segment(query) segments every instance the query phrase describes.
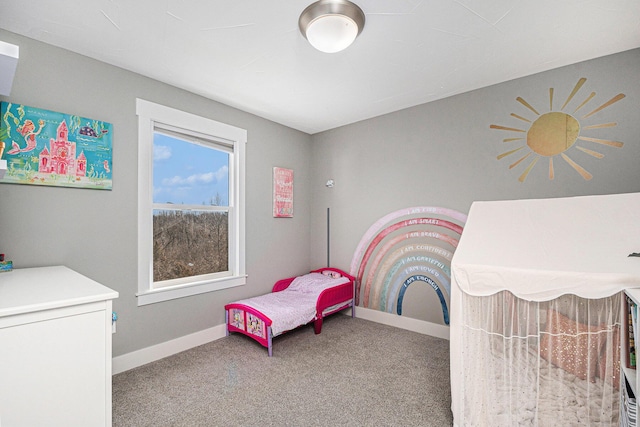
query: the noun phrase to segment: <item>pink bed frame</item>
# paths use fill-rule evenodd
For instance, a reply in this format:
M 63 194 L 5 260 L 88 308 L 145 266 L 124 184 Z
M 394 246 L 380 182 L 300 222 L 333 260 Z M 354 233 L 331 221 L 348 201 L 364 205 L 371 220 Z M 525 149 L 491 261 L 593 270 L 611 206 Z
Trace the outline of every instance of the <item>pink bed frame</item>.
M 234 303 L 225 305 L 226 331 L 227 336 L 232 332 L 239 332 L 252 338 L 268 349 L 268 356 L 272 357 L 272 334 L 271 330 L 272 320 L 261 312 L 247 305 Z M 316 303 L 316 313 L 313 320 L 315 334 L 321 334 L 323 318 L 327 316 L 350 307 L 352 308 L 352 318 L 355 314 L 354 304 L 354 277 L 339 269 L 328 267 L 310 271 L 317 273 L 328 271 L 336 272 L 350 280 L 348 282 L 326 289 L 320 294 Z M 278 292 L 287 288 L 296 277 L 290 277 L 276 282 L 273 287 L 272 292 Z M 328 307 L 334 307 L 328 311 Z

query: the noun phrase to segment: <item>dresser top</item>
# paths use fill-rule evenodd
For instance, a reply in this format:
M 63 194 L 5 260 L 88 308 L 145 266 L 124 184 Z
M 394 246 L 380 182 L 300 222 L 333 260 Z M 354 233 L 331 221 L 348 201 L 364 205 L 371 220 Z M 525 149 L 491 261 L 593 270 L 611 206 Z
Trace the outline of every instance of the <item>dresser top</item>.
M 110 300 L 118 297 L 118 292 L 104 286 L 99 283 L 64 266 L 54 266 L 50 267 L 42 267 L 18 269 L 8 272 L 0 272 L 0 317 L 58 308 L 101 301 Z

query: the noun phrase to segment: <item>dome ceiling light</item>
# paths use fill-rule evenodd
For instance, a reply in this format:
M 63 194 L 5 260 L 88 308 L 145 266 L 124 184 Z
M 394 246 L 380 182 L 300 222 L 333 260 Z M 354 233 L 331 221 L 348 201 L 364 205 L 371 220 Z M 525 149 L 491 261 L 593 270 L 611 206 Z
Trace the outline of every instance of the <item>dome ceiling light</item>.
M 300 31 L 313 47 L 325 53 L 334 53 L 346 49 L 356 38 L 361 32 L 365 23 L 365 16 L 363 11 L 355 4 L 347 0 L 320 0 L 308 6 L 301 14 L 299 20 Z

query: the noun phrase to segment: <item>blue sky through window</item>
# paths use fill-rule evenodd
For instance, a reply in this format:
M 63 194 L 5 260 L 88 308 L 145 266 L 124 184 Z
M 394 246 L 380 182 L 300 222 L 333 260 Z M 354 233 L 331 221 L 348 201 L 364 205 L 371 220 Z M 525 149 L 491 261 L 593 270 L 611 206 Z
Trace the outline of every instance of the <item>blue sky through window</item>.
M 229 153 L 182 140 L 155 132 L 154 136 L 153 159 L 153 203 L 163 203 L 209 205 L 216 200 L 216 194 L 220 196 L 221 201 L 219 205 L 228 205 L 229 195 Z

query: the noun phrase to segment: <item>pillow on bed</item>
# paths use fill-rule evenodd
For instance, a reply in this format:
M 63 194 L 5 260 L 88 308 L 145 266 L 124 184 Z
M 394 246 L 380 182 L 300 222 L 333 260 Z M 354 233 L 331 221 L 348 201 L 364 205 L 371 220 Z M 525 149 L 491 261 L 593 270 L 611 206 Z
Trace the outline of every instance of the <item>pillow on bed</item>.
M 331 277 L 335 279 L 335 278 L 339 278 L 343 276 L 339 273 L 334 271 L 329 270 L 325 270 L 321 272 L 323 275 Z
M 595 382 L 596 371 L 602 342 L 595 333 L 601 329 L 597 326 L 589 326 L 570 319 L 554 310 L 548 309 L 547 331 L 542 333 L 540 345 L 540 354 L 542 358 L 582 379 L 587 379 L 591 382 Z
M 350 282 L 346 277 L 333 278 L 332 276 L 319 273 L 310 273 L 308 274 L 296 277 L 287 288 L 290 291 L 298 291 L 304 293 L 318 293 L 326 288 L 336 286 L 340 284 Z

